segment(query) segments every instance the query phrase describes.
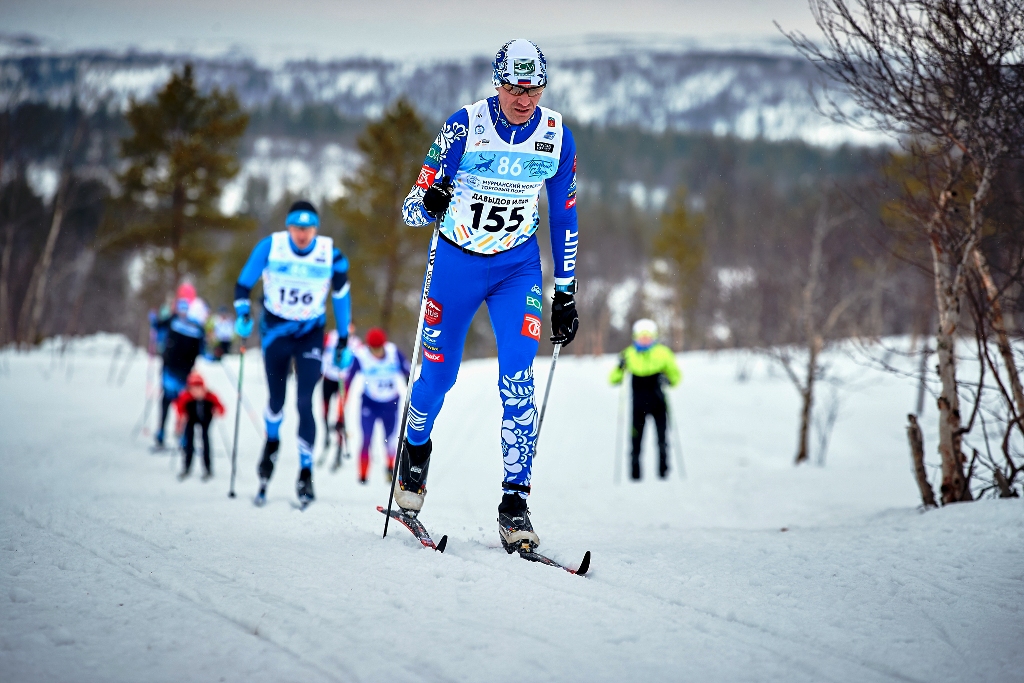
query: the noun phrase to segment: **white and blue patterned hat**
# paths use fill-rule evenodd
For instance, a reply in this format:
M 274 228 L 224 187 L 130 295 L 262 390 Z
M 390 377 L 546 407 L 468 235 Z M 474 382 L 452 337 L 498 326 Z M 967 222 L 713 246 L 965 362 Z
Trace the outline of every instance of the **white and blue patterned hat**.
M 496 55 L 493 64 L 493 82 L 496 87 L 500 87 L 503 83 L 507 83 L 529 87 L 543 86 L 547 84 L 546 58 L 537 45 L 528 39 L 513 39 L 502 46 Z

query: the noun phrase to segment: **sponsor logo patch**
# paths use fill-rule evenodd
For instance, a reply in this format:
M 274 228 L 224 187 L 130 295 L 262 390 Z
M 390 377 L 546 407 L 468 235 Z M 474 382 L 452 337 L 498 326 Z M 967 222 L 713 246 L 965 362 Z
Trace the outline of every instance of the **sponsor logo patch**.
M 554 138 L 557 134 L 553 131 L 549 131 L 544 134 L 544 138 L 549 140 L 554 139 Z
M 529 295 L 527 295 L 526 299 L 526 303 L 527 309 L 536 310 L 539 314 L 542 310 L 542 304 L 539 298 Z
M 428 327 L 424 327 L 421 341 L 425 349 L 429 350 L 436 353 L 441 351 L 441 347 L 438 341 L 441 334 L 441 330 L 435 329 Z
M 423 164 L 415 185 L 423 189 L 428 189 L 433 183 L 438 171 L 426 165 Z
M 440 147 L 437 143 L 433 143 L 427 153 L 427 158 L 436 162 L 441 162 L 442 151 Z
M 573 168 L 573 172 L 575 175 L 577 168 L 577 158 L 574 154 Z
M 441 353 L 434 353 L 424 348 L 423 353 L 425 359 L 431 362 L 444 362 L 444 355 Z
M 574 196 L 566 200 L 565 207 L 566 210 L 573 208 L 576 204 L 576 197 Z
M 482 134 L 484 131 L 484 126 L 482 125 L 477 125 L 474 130 L 476 134 Z
M 554 148 L 553 144 L 545 142 L 537 141 L 535 144 L 535 150 L 543 152 L 552 152 Z
M 441 322 L 443 310 L 443 306 L 435 300 L 428 297 L 426 304 L 426 310 L 424 320 L 429 325 L 436 325 Z
M 547 126 L 552 128 L 556 127 L 556 123 L 554 118 L 550 116 L 547 120 Z
M 542 291 L 539 287 L 538 285 L 535 285 L 531 287 L 531 292 L 538 295 L 538 296 L 542 295 Z
M 541 321 L 539 317 L 529 314 L 525 314 L 521 332 L 522 335 L 533 339 L 539 341 L 541 332 Z
M 489 139 L 482 139 L 477 141 L 474 145 L 475 146 L 487 145 L 491 144 Z
M 536 68 L 535 60 L 531 59 L 514 59 L 513 66 L 513 72 L 515 76 L 526 75 L 534 75 Z

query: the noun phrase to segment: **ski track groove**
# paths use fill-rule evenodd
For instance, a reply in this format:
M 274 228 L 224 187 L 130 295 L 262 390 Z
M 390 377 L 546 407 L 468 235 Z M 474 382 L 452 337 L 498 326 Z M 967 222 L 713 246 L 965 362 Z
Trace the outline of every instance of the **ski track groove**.
M 786 634 L 735 618 L 724 617 L 712 611 L 689 604 L 677 598 L 670 598 L 639 590 L 630 585 L 624 585 L 592 578 L 593 574 L 589 573 L 584 577 L 575 577 L 575 580 L 590 581 L 617 589 L 615 593 L 610 593 L 602 598 L 588 601 L 594 604 L 607 605 L 610 598 L 618 600 L 618 606 L 622 609 L 637 612 L 649 612 L 648 608 L 637 608 L 635 598 L 639 597 L 658 604 L 674 606 L 711 619 L 728 628 L 733 625 L 761 633 L 786 644 L 794 645 L 798 643 L 814 648 L 823 658 L 836 658 L 892 680 L 903 681 L 907 683 L 928 683 L 923 679 L 913 678 L 883 665 L 846 656 L 831 649 L 826 645 L 806 638 L 806 634 Z M 743 638 L 744 644 L 768 653 L 802 669 L 810 675 L 811 680 L 826 680 L 835 681 L 846 680 L 845 676 L 837 678 L 826 674 L 822 665 L 815 666 L 799 658 L 769 647 L 755 639 Z M 578 592 L 572 583 L 557 587 L 544 585 L 550 592 L 562 595 L 571 594 L 575 598 L 587 599 Z M 497 563 L 485 562 L 453 552 L 453 557 L 496 569 Z M 467 542 L 477 544 L 484 550 L 491 551 L 491 546 L 472 539 Z M 506 575 L 519 573 L 511 569 L 501 569 Z M 569 580 L 574 577 L 558 569 Z M 673 620 L 673 626 L 682 627 Z M 449 544 L 454 540 L 449 534 Z M 592 559 L 591 571 L 595 570 Z M 631 593 L 633 598 L 628 597 L 625 593 Z M 558 568 L 548 567 L 553 571 Z
M 28 523 L 42 531 L 72 543 L 85 551 L 119 570 L 144 585 L 171 593 L 202 611 L 212 614 L 238 627 L 244 632 L 270 644 L 304 665 L 315 670 L 326 678 L 337 683 L 362 679 L 353 672 L 345 670 L 346 678 L 340 678 L 335 674 L 260 630 L 260 617 L 255 628 L 241 618 L 216 608 L 212 606 L 212 596 L 193 596 L 170 582 L 159 580 L 151 571 L 148 577 L 141 575 L 146 570 L 135 567 L 131 561 L 123 563 L 105 553 L 87 545 L 74 536 L 44 523 L 41 519 L 33 517 L 24 509 L 15 508 L 15 512 Z M 113 526 L 78 512 L 79 516 L 111 531 L 115 531 L 137 543 L 147 546 L 153 551 L 162 553 L 168 559 L 173 550 L 156 545 L 132 532 Z M 221 584 L 238 585 L 238 581 L 213 570 L 189 567 L 190 573 L 203 575 L 208 579 L 215 573 Z M 272 597 L 278 608 L 307 612 L 304 608 L 297 608 L 280 597 L 262 591 L 257 597 L 262 600 L 266 597 Z M 322 620 L 337 628 L 341 625 L 317 615 Z M 203 593 L 199 588 L 193 588 L 198 593 Z M 138 557 L 133 553 L 128 557 Z M 338 668 L 346 668 L 339 663 Z M 246 594 L 253 595 L 251 590 Z

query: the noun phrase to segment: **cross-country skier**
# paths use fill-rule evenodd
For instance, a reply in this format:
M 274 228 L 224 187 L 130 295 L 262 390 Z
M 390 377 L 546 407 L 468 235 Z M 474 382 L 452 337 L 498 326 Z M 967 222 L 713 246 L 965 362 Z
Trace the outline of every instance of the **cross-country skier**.
M 499 362 L 499 392 L 504 411 L 499 433 L 504 463 L 503 494 L 498 510 L 499 533 L 508 552 L 540 544 L 528 514 L 526 498 L 530 491 L 531 468 L 538 425 L 532 366 L 541 332 L 542 301 L 540 252 L 535 233 L 539 224 L 538 204 L 541 188 L 546 186 L 555 287 L 551 316 L 551 342 L 569 345 L 579 325 L 574 300 L 578 236 L 576 210 L 576 152 L 573 138 L 558 112 L 537 106 L 548 81 L 546 59 L 534 42 L 518 38 L 501 47 L 493 61 L 493 82 L 498 94 L 460 109 L 447 120 L 429 150 L 417 180 L 402 206 L 405 222 L 413 227 L 439 221 L 440 236 L 424 320 L 422 373 L 413 387 L 405 446 L 394 500 L 408 514 L 415 516 L 423 506 L 432 444 L 429 436 L 445 396 L 456 380 L 466 335 L 476 311 L 485 301 L 496 338 Z
M 655 422 L 659 451 L 659 476 L 663 479 L 668 476 L 667 407 L 662 385 L 667 382 L 671 386 L 676 386 L 682 378 L 674 355 L 668 347 L 658 343 L 658 327 L 652 319 L 642 319 L 635 322 L 633 329 L 633 344 L 620 353 L 619 364 L 611 373 L 609 379 L 612 385 L 620 385 L 627 371 L 632 377 L 631 479 L 638 481 L 641 477 L 640 454 L 647 415 L 651 415 Z
M 158 320 L 153 323 L 158 335 L 165 334 L 163 351 L 162 390 L 161 409 L 158 428 L 155 439 L 157 448 L 163 448 L 165 436 L 165 425 L 170 406 L 185 387 L 186 379 L 193 368 L 196 358 L 204 352 L 205 342 L 205 325 L 209 312 L 205 302 L 196 295 L 195 288 L 187 282 L 179 286 L 176 294 L 175 313 L 165 321 Z
M 216 344 L 214 351 L 214 359 L 219 360 L 225 355 L 230 353 L 234 335 L 234 321 L 229 314 L 226 306 L 221 306 L 213 319 L 212 331 Z
M 182 480 L 190 475 L 195 446 L 195 427 L 200 426 L 203 445 L 203 463 L 204 467 L 203 482 L 212 476 L 211 460 L 212 456 L 209 435 L 209 428 L 214 416 L 223 416 L 226 410 L 216 394 L 207 390 L 202 376 L 194 370 L 187 378 L 186 389 L 180 393 L 174 403 L 179 419 L 179 427 L 177 431 L 183 435 L 183 447 L 184 455 L 183 468 L 177 479 Z
M 160 306 L 159 312 L 151 311 L 149 317 L 151 328 L 151 334 L 154 350 L 157 355 L 162 355 L 164 348 L 170 321 L 174 314 L 170 304 L 165 303 Z
M 345 395 L 357 374 L 362 373 L 364 380 L 364 387 L 361 399 L 361 416 L 362 442 L 359 465 L 359 482 L 366 484 L 369 467 L 371 439 L 376 422 L 380 421 L 384 431 L 387 460 L 386 466 L 389 480 L 393 474 L 397 443 L 396 439 L 399 392 L 399 383 L 408 381 L 410 370 L 409 361 L 395 345 L 387 340 L 386 332 L 379 328 L 371 328 L 366 334 L 365 345 L 354 351 L 352 364 L 349 369 L 345 382 Z
M 269 389 L 269 400 L 265 415 L 267 439 L 258 470 L 260 487 L 254 502 L 259 506 L 265 503 L 267 486 L 277 458 L 287 379 L 293 359 L 297 376 L 298 442 L 300 469 L 296 490 L 301 504 L 307 504 L 315 499 L 312 483 L 312 450 L 315 444 L 316 428 L 312 405 L 312 393 L 320 379 L 327 297 L 331 293 L 339 340 L 336 363 L 344 369 L 351 361 L 351 354 L 347 349 L 347 333 L 350 320 L 350 304 L 347 260 L 328 237 L 318 235 L 319 219 L 316 208 L 309 201 L 298 201 L 291 206 L 285 221 L 286 230 L 274 233 L 257 243 L 239 277 L 235 289 L 236 331 L 243 340 L 252 332 L 249 293 L 262 275 L 264 295 L 264 314 L 261 321 L 262 350 Z

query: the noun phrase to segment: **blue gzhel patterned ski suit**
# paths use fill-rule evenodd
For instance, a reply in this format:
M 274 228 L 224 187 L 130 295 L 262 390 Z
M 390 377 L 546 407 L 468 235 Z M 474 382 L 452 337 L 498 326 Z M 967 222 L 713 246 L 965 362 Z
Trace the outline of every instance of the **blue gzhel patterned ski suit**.
M 269 235 L 256 245 L 238 279 L 235 292 L 236 310 L 243 302 L 246 311 L 251 290 L 262 275 L 264 290 L 264 314 L 261 319 L 260 328 L 269 395 L 265 419 L 268 440 L 278 440 L 284 405 L 287 379 L 291 362 L 294 357 L 297 380 L 297 403 L 299 414 L 298 442 L 301 469 L 311 468 L 316 429 L 312 406 L 312 395 L 321 373 L 327 294 L 330 290 L 338 330 L 347 331 L 350 319 L 350 304 L 347 260 L 328 237 L 318 235 L 305 250 L 299 251 L 286 230 Z
M 521 497 L 530 483 L 538 417 L 532 368 L 542 328 L 542 274 L 536 232 L 539 222 L 538 203 L 541 186 L 546 186 L 556 286 L 573 283 L 577 249 L 576 184 L 576 152 L 573 137 L 557 112 L 538 106 L 529 121 L 521 125 L 511 124 L 500 110 L 497 95 L 460 109 L 446 121 L 427 155 L 417 181 L 402 206 L 406 224 L 419 227 L 432 222 L 421 201 L 427 188 L 444 175 L 454 180 L 454 197 L 442 220 L 432 280 L 428 294 L 422 343 L 423 363 L 421 375 L 413 387 L 407 436 L 410 445 L 425 444 L 445 396 L 455 383 L 469 326 L 480 305 L 485 302 L 496 338 L 499 361 L 499 394 L 504 406 L 501 435 L 506 484 L 514 484 Z

